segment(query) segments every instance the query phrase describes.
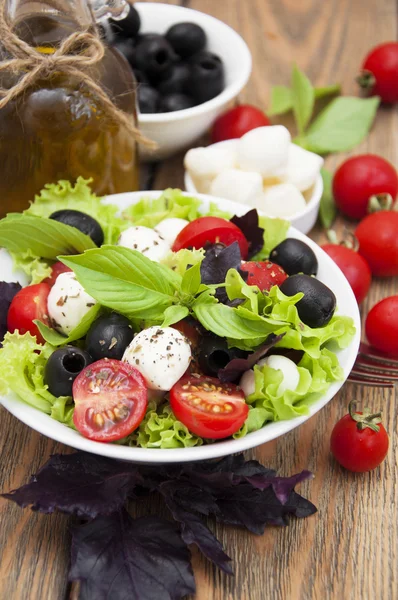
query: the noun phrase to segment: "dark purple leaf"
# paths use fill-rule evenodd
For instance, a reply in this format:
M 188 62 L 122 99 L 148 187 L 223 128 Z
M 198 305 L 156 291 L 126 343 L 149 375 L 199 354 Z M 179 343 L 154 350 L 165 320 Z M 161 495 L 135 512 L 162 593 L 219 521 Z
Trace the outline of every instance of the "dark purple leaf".
M 195 593 L 195 584 L 190 559 L 190 553 L 175 524 L 155 517 L 146 517 L 134 520 L 123 510 L 106 517 L 101 517 L 72 529 L 72 542 L 70 580 L 79 580 L 83 583 L 79 600 L 179 600 L 186 595 Z
M 314 478 L 311 472 L 305 470 L 290 477 L 271 477 L 261 474 L 256 474 L 252 476 L 246 476 L 245 478 L 253 487 L 262 490 L 270 486 L 272 486 L 274 493 L 281 504 L 286 504 L 292 492 L 297 484 L 308 479 Z
M 16 293 L 22 289 L 20 284 L 16 283 L 0 282 L 0 349 L 2 346 L 2 341 L 7 331 L 7 317 L 9 308 L 12 300 Z
M 284 334 L 276 336 L 275 334 L 270 334 L 262 345 L 254 352 L 248 355 L 247 358 L 237 358 L 233 359 L 222 369 L 218 370 L 218 377 L 221 382 L 234 382 L 238 380 L 244 372 L 250 369 L 262 358 L 283 338 Z
M 240 228 L 249 243 L 249 250 L 248 259 L 249 259 L 259 252 L 264 247 L 264 229 L 259 226 L 259 221 L 257 209 L 252 209 L 244 215 L 240 217 L 236 216 L 232 217 L 230 221 Z
M 235 269 L 239 271 L 241 263 L 241 255 L 239 245 L 236 241 L 229 246 L 222 246 L 219 244 L 207 244 L 205 256 L 201 264 L 201 279 L 202 283 L 208 285 L 224 283 L 229 269 Z M 229 300 L 225 288 L 219 288 L 216 292 L 216 296 L 220 302 L 227 303 Z M 240 272 L 240 274 L 246 281 L 248 272 Z
M 125 504 L 127 497 L 132 494 L 133 487 L 142 481 L 136 466 L 126 462 L 121 462 L 87 453 L 78 452 L 70 455 L 53 455 L 29 483 L 7 494 L 2 494 L 6 498 L 12 500 L 22 507 L 30 506 L 33 510 L 45 513 L 51 513 L 57 510 L 65 513 L 87 518 L 94 518 L 99 515 L 107 515 L 120 509 Z

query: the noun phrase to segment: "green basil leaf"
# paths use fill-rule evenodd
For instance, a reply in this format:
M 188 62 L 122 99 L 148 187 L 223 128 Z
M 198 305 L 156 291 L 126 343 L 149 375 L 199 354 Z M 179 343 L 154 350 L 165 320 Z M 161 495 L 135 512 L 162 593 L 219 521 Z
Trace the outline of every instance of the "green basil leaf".
M 290 88 L 286 86 L 273 86 L 271 90 L 271 96 L 270 107 L 267 113 L 270 116 L 278 115 L 283 114 L 291 110 L 293 106 L 293 101 L 292 92 Z
M 95 303 L 86 314 L 81 321 L 71 332 L 68 337 L 49 327 L 40 321 L 36 320 L 34 322 L 37 326 L 41 334 L 45 341 L 56 347 L 62 345 L 69 344 L 82 338 L 86 335 L 91 325 L 97 318 L 101 309 L 101 305 Z
M 298 130 L 300 135 L 304 132 L 313 112 L 315 96 L 314 95 L 314 89 L 310 81 L 304 73 L 295 65 L 294 65 L 292 73 L 292 98 L 293 110 Z
M 315 87 L 314 92 L 315 98 L 316 100 L 333 95 L 337 95 L 341 93 L 341 88 L 340 84 L 335 84 L 333 85 L 321 87 Z
M 351 150 L 365 138 L 370 129 L 380 102 L 380 97 L 374 97 L 366 99 L 352 97 L 340 97 L 335 99 L 324 109 L 310 126 L 305 135 L 301 135 L 296 141 L 301 146 L 316 153 L 321 154 Z
M 337 213 L 337 209 L 334 200 L 332 190 L 332 174 L 327 170 L 322 168 L 321 173 L 323 181 L 323 192 L 320 204 L 319 217 L 321 224 L 325 229 L 329 229 L 332 225 L 336 217 Z
M 164 319 L 161 326 L 163 327 L 167 327 L 180 321 L 189 315 L 189 310 L 187 307 L 179 305 L 174 305 L 167 308 L 164 313 Z
M 273 326 L 268 323 L 260 316 L 249 311 L 239 310 L 220 304 L 201 303 L 193 305 L 193 310 L 196 317 L 204 328 L 221 337 L 232 338 L 236 340 L 246 340 L 264 338 L 272 332 Z
M 12 213 L 0 221 L 0 246 L 12 252 L 21 253 L 29 252 L 34 256 L 51 260 L 55 260 L 59 254 L 77 254 L 96 247 L 90 237 L 84 234 L 77 229 L 54 220 L 16 213 Z
M 182 293 L 193 296 L 197 293 L 200 287 L 201 283 L 201 274 L 200 270 L 201 266 L 201 263 L 197 263 L 197 264 L 193 266 L 186 270 L 183 276 L 181 284 L 181 289 Z
M 74 271 L 77 279 L 88 293 L 101 304 L 118 312 L 130 318 L 135 318 L 162 321 L 164 312 L 168 306 L 172 305 L 176 300 L 175 292 L 178 275 L 162 265 L 152 261 L 140 253 L 120 246 L 102 246 L 101 248 L 90 250 L 79 256 L 59 257 L 62 261 Z

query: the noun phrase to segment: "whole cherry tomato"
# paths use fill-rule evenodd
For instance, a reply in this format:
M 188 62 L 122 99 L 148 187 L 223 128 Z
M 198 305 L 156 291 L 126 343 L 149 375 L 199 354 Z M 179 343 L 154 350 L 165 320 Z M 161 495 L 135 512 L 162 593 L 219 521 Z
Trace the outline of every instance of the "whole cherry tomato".
M 392 165 L 382 157 L 370 154 L 356 156 L 348 159 L 339 167 L 335 173 L 333 180 L 333 193 L 337 207 L 346 215 L 354 219 L 362 219 L 367 213 L 370 199 L 374 196 L 384 196 L 388 193 L 394 201 L 398 192 L 398 176 L 396 171 Z
M 270 125 L 271 123 L 267 116 L 259 109 L 250 105 L 239 105 L 220 116 L 215 122 L 212 129 L 211 138 L 213 143 L 231 139 L 240 138 L 246 133 L 256 128 Z
M 351 402 L 349 406 L 349 414 L 345 415 L 334 427 L 331 436 L 331 442 L 330 446 L 332 454 L 341 465 L 347 469 L 354 472 L 366 472 L 374 469 L 381 464 L 387 455 L 389 444 L 389 440 L 388 435 L 381 421 L 381 413 L 371 414 L 367 408 L 363 412 L 355 412 L 355 403 Z
M 43 344 L 44 341 L 34 321 L 38 320 L 49 326 L 49 320 L 47 308 L 47 301 L 50 290 L 48 283 L 38 283 L 40 284 L 31 285 L 21 289 L 14 297 L 9 308 L 7 318 L 7 328 L 11 333 L 17 330 L 22 334 L 29 332 L 32 336 L 36 336 L 38 342 Z
M 208 243 L 222 243 L 227 246 L 232 244 L 238 242 L 243 260 L 247 257 L 249 247 L 248 242 L 242 231 L 232 222 L 219 217 L 205 216 L 196 219 L 192 221 L 181 230 L 174 242 L 172 249 L 175 252 L 185 248 L 193 247 L 197 249 L 204 247 Z
M 392 211 L 381 211 L 369 215 L 359 223 L 355 231 L 355 235 L 359 243 L 359 252 L 365 259 L 369 265 L 373 275 L 382 277 L 398 275 L 398 212 Z
M 393 355 L 398 356 L 398 295 L 383 299 L 372 308 L 368 314 L 366 319 L 365 328 L 367 338 L 371 345 L 382 352 Z
M 352 249 L 343 245 L 333 244 L 326 244 L 321 247 L 333 260 L 342 271 L 349 283 L 359 304 L 364 300 L 369 290 L 372 281 L 371 272 L 369 266 L 364 258 Z
M 398 102 L 398 41 L 382 43 L 372 49 L 365 59 L 362 66 L 362 71 L 357 80 L 361 87 L 370 91 L 371 95 L 379 95 L 384 103 L 393 103 Z
M 57 278 L 60 274 L 71 271 L 71 269 L 61 262 L 57 262 L 52 265 L 51 275 L 42 282 L 46 283 L 51 287 L 54 285 Z
M 257 286 L 262 291 L 268 291 L 275 285 L 280 286 L 287 277 L 286 272 L 278 265 L 270 261 L 257 262 L 251 261 L 246 262 L 242 262 L 240 270 L 248 272 L 247 284 Z

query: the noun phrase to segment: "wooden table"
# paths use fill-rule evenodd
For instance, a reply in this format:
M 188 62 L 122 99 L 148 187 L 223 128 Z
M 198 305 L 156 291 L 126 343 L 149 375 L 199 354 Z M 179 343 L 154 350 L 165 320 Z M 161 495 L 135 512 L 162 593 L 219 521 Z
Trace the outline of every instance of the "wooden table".
M 236 577 L 227 577 L 195 553 L 194 564 L 198 590 L 196 600 L 291 600 L 300 599 L 329 600 L 392 600 L 398 598 L 397 447 L 395 441 L 396 417 L 394 392 L 366 388 L 348 383 L 329 405 L 304 425 L 281 438 L 247 453 L 283 474 L 289 474 L 307 468 L 316 474 L 315 480 L 301 487 L 301 492 L 309 497 L 319 508 L 318 514 L 306 520 L 293 520 L 287 529 L 269 528 L 261 538 L 233 528 L 217 526 L 217 535 L 235 562 Z M 249 44 L 253 57 L 253 74 L 240 99 L 266 109 L 271 84 L 287 84 L 293 60 L 319 85 L 341 82 L 345 94 L 357 94 L 353 78 L 367 49 L 380 42 L 397 39 L 397 6 L 395 0 L 193 0 L 173 2 L 203 11 L 221 19 L 240 32 Z M 60 600 L 70 596 L 67 580 L 69 546 L 68 519 L 62 515 L 44 516 L 21 510 L 12 503 L 0 501 L 0 600 Z M 341 469 L 331 458 L 329 452 L 330 433 L 336 420 L 346 412 L 348 403 L 353 398 L 373 408 L 382 408 L 392 442 L 388 458 L 378 470 L 361 476 L 351 474 Z M 0 490 L 7 491 L 24 483 L 52 453 L 71 450 L 32 431 L 2 409 L 0 427 Z M 398 166 L 398 108 L 386 108 L 379 111 L 374 128 L 369 137 L 356 151 L 380 154 Z M 178 156 L 152 169 L 147 183 L 154 189 L 182 186 L 182 156 Z M 362 308 L 363 314 L 378 300 L 398 291 L 397 280 L 376 281 Z M 331 170 L 344 159 L 344 154 L 327 159 Z M 320 231 L 315 231 L 312 236 L 321 242 L 325 239 Z

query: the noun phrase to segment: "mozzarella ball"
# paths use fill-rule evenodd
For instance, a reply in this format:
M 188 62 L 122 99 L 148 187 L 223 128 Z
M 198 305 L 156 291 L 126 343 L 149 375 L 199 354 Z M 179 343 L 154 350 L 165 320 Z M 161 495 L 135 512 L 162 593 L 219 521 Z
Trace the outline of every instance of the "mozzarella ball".
M 184 162 L 184 166 L 195 179 L 211 179 L 226 169 L 235 168 L 237 161 L 237 156 L 238 140 L 232 140 L 227 143 L 214 147 L 201 147 L 190 149 L 185 156 Z
M 285 181 L 296 186 L 299 191 L 304 191 L 311 187 L 314 183 L 319 174 L 324 162 L 323 158 L 316 154 L 308 151 L 294 144 L 290 144 L 288 154 L 288 160 L 287 169 L 285 175 Z
M 296 364 L 290 359 L 281 355 L 271 355 L 257 362 L 259 367 L 266 365 L 272 369 L 282 371 L 283 379 L 279 386 L 277 393 L 278 395 L 282 395 L 286 390 L 294 391 L 296 390 L 300 380 L 300 375 Z
M 118 245 L 132 249 L 139 252 L 151 260 L 156 262 L 160 262 L 167 255 L 170 250 L 170 246 L 156 230 L 141 226 L 132 226 L 121 233 L 118 241 Z
M 178 380 L 183 376 L 191 361 L 191 347 L 186 337 L 174 328 L 153 326 L 141 331 L 133 340 L 126 349 L 122 360 L 129 363 L 141 372 L 147 383 L 149 389 L 169 391 Z
M 80 323 L 82 319 L 90 309 L 96 302 L 83 288 L 77 280 L 73 272 L 67 272 L 59 275 L 48 296 L 48 315 L 54 328 L 65 335 L 69 335 L 72 330 Z
M 279 125 L 256 128 L 250 131 L 243 136 L 239 141 L 238 154 L 238 165 L 240 169 L 247 171 L 254 171 L 260 173 L 263 178 L 275 177 L 279 177 L 285 174 L 288 162 L 288 154 L 291 137 L 289 132 L 286 127 Z
M 239 382 L 239 385 L 243 392 L 246 398 L 255 392 L 255 376 L 254 371 L 255 370 L 251 369 L 243 373 Z
M 267 215 L 273 217 L 277 217 L 288 218 L 304 210 L 307 206 L 304 198 L 300 191 L 291 183 L 284 183 L 267 188 L 256 200 L 257 207 Z
M 154 229 L 166 242 L 171 247 L 175 240 L 178 235 L 185 226 L 189 224 L 189 221 L 184 219 L 178 218 L 168 218 L 161 221 Z
M 14 269 L 13 261 L 8 251 L 4 248 L 0 248 L 0 265 L 1 263 L 0 280 L 9 283 L 14 282 L 18 283 L 24 288 L 29 282 L 29 277 L 25 272 L 20 269 Z
M 263 183 L 261 175 L 255 172 L 251 172 L 234 169 L 228 169 L 219 174 L 212 183 L 210 190 L 210 194 L 214 196 L 224 198 L 252 206 L 256 205 L 256 198 L 261 194 L 263 187 Z

